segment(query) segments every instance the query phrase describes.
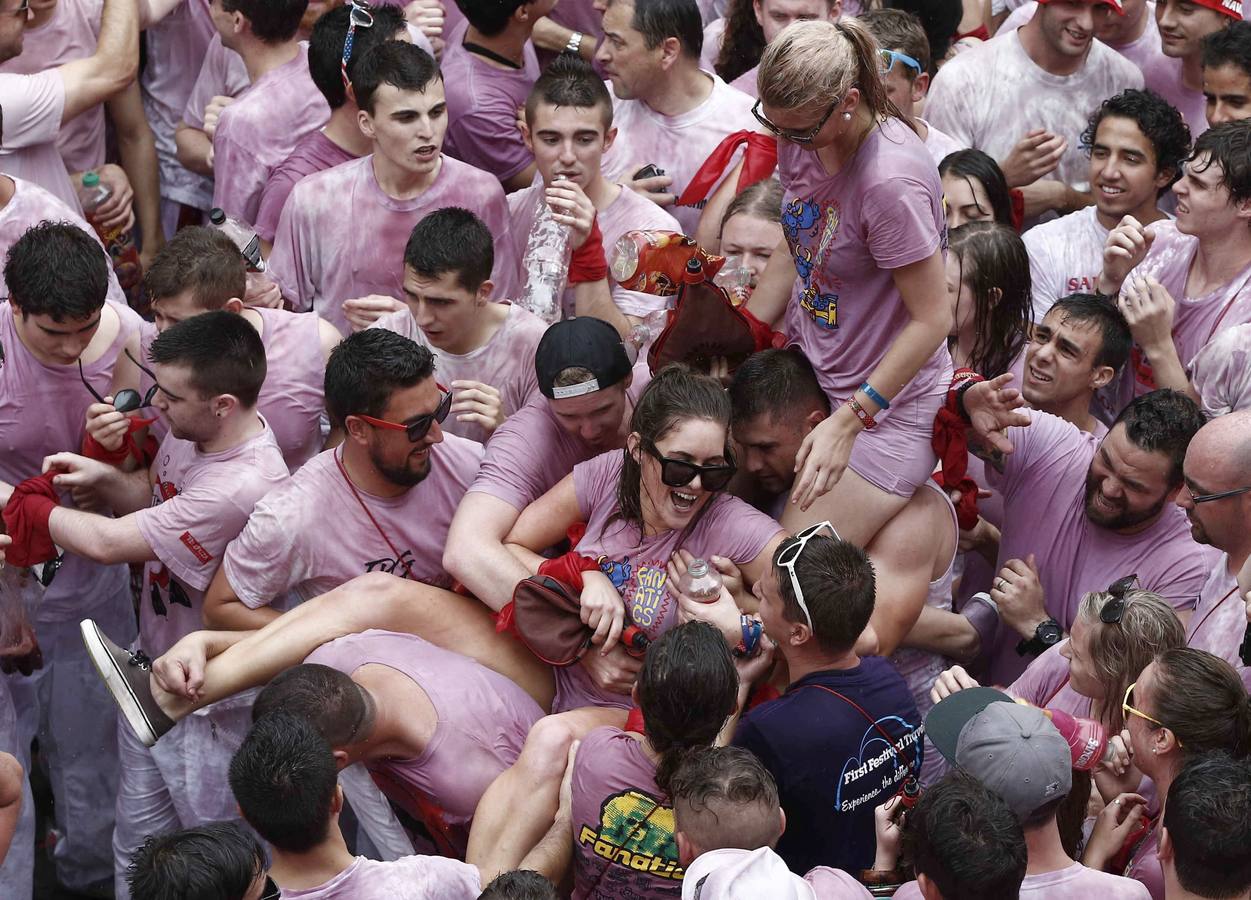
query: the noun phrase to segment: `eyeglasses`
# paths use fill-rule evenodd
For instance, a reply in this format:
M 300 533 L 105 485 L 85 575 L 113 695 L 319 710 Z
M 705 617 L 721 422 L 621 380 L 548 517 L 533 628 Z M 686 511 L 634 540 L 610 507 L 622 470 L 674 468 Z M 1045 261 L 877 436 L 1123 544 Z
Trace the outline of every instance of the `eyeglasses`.
M 752 113 L 759 123 L 776 136 L 797 144 L 808 144 L 812 142 L 828 121 L 842 101 L 842 97 L 834 101 L 814 128 L 805 133 L 783 129 L 768 120 L 761 111 L 761 101 L 757 100 L 752 109 Z
M 1132 704 L 1132 694 L 1137 682 L 1129 684 L 1125 693 L 1122 705 L 1123 716 L 1127 719 L 1133 714 L 1154 724 L 1158 727 L 1162 728 L 1167 727 L 1157 719 L 1135 708 Z
M 1206 494 L 1197 494 L 1186 485 L 1191 497 L 1191 502 L 1196 505 L 1243 494 L 1251 491 L 1251 485 L 1230 490 Z
M 661 463 L 661 480 L 666 486 L 676 488 L 688 486 L 698 474 L 703 488 L 709 491 L 717 491 L 723 489 L 737 472 L 736 464 L 732 462 L 723 464 L 703 465 L 680 459 L 664 457 L 652 441 L 644 441 L 643 445 L 647 452 Z
M 153 385 L 142 397 L 137 390 L 126 388 L 118 391 L 112 404 L 118 412 L 127 413 L 141 409 L 150 407 L 157 390 L 160 389 L 152 372 L 135 360 L 128 350 L 124 350 L 128 358 L 152 378 Z M 94 399 L 99 403 L 104 404 L 105 400 L 94 388 L 86 378 L 80 358 L 78 364 L 80 375 L 82 382 Z M 173 399 L 180 399 L 171 394 L 165 392 Z
M 810 629 L 813 625 L 810 613 L 803 596 L 795 570 L 795 566 L 807 543 L 823 529 L 827 529 L 836 540 L 839 536 L 831 523 L 827 520 L 809 527 L 799 532 L 795 537 L 793 543 L 789 544 L 778 557 L 776 564 L 788 572 L 792 591 Z
M 887 74 L 892 70 L 896 62 L 900 62 L 912 69 L 918 74 L 922 73 L 922 68 L 919 62 L 914 58 L 900 52 L 883 48 L 879 50 L 882 61 L 882 73 Z
M 371 9 L 365 4 L 354 1 L 350 3 L 349 25 L 345 38 L 341 62 L 341 73 L 345 90 L 352 87 L 348 73 L 348 65 L 351 59 L 356 28 L 371 28 L 375 22 Z
M 355 417 L 375 426 L 384 429 L 405 431 L 410 442 L 415 443 L 419 442 L 425 438 L 435 422 L 441 423 L 448 417 L 454 394 L 441 385 L 436 383 L 441 393 L 441 399 L 434 412 L 421 415 L 406 423 L 396 423 L 361 414 Z
M 1117 624 L 1121 622 L 1126 606 L 1126 593 L 1138 587 L 1138 577 L 1136 573 L 1119 579 L 1111 584 L 1107 590 L 1111 598 L 1104 604 L 1099 613 L 1100 621 L 1105 624 Z

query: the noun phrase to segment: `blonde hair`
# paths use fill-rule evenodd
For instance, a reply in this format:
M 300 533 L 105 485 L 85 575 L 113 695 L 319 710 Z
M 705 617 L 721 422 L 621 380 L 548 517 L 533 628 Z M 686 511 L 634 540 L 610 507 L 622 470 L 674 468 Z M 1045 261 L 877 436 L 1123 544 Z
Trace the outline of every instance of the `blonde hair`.
M 1102 719 L 1110 734 L 1118 733 L 1125 726 L 1121 701 L 1129 684 L 1137 680 L 1142 671 L 1158 655 L 1167 650 L 1185 646 L 1185 630 L 1170 604 L 1158 594 L 1143 590 L 1131 590 L 1124 595 L 1124 609 L 1120 623 L 1106 624 L 1100 620 L 1100 612 L 1113 596 L 1105 592 L 1091 592 L 1083 595 L 1077 615 L 1093 626 L 1089 633 L 1089 652 L 1092 669 L 1104 690 Z
M 782 109 L 794 109 L 815 104 L 828 104 L 844 97 L 853 86 L 859 89 L 863 103 L 877 116 L 891 116 L 907 122 L 900 110 L 888 98 L 881 74 L 880 45 L 868 30 L 855 19 L 847 18 L 833 23 L 817 20 L 801 21 L 790 24 L 765 50 L 758 71 L 759 96 L 762 104 Z

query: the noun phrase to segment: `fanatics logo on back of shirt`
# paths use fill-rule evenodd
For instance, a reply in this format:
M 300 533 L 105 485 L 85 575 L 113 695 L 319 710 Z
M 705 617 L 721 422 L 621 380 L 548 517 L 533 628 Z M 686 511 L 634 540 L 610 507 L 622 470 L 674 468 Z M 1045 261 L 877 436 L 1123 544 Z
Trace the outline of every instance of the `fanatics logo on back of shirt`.
M 591 846 L 595 855 L 605 860 L 610 868 L 615 864 L 635 872 L 670 880 L 681 880 L 685 870 L 680 866 L 674 831 L 674 814 L 672 808 L 661 804 L 659 800 L 639 790 L 630 790 L 609 796 L 601 808 L 600 824 L 598 829 L 583 825 L 577 838 L 583 846 Z M 607 870 L 596 882 L 598 887 L 609 888 L 602 880 L 610 874 Z
M 179 539 L 197 559 L 202 566 L 210 561 L 214 558 L 189 531 L 184 531 Z

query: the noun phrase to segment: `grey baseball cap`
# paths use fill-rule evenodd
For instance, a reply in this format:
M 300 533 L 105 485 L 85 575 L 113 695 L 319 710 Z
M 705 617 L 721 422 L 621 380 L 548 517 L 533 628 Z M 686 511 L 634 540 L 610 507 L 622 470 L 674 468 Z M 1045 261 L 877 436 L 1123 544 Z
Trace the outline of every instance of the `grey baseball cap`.
M 926 717 L 926 732 L 932 744 L 951 763 L 962 768 L 1004 799 L 1021 821 L 1047 804 L 1068 794 L 1072 784 L 1072 758 L 1068 743 L 1041 709 L 1017 703 L 1008 694 L 989 688 L 973 688 L 953 694 L 934 706 Z

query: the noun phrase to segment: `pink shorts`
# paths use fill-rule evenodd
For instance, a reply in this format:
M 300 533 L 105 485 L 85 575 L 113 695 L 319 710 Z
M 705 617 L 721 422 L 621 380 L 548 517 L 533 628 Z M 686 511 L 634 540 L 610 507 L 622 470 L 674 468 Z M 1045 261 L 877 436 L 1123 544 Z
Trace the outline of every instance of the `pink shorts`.
M 944 401 L 951 382 L 952 370 L 948 367 L 928 390 L 900 404 L 895 404 L 878 418 L 877 428 L 860 432 L 854 443 L 849 464 L 850 468 L 867 481 L 884 492 L 908 498 L 931 476 L 938 461 L 931 445 L 935 418 Z M 837 406 L 843 401 L 833 401 Z

